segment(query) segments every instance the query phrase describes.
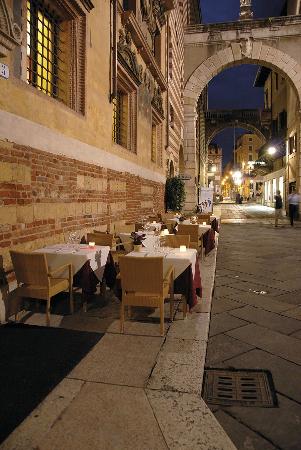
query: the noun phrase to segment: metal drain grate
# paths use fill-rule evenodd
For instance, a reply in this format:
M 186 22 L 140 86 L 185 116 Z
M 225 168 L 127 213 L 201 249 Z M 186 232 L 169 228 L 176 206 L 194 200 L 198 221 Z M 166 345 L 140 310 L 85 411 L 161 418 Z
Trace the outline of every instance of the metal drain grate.
M 203 397 L 206 402 L 210 404 L 227 405 L 267 407 L 273 407 L 278 406 L 276 394 L 271 374 L 269 371 L 261 370 L 246 370 L 224 369 L 207 369 L 205 372 L 203 387 Z

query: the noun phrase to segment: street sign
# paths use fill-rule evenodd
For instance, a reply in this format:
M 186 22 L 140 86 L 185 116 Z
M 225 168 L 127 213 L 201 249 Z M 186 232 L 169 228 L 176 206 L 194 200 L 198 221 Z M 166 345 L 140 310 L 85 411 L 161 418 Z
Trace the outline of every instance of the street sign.
M 183 180 L 191 180 L 192 177 L 190 175 L 186 174 L 179 174 L 179 178 Z
M 6 64 L 0 63 L 0 76 L 6 79 L 10 78 L 9 77 L 9 68 Z

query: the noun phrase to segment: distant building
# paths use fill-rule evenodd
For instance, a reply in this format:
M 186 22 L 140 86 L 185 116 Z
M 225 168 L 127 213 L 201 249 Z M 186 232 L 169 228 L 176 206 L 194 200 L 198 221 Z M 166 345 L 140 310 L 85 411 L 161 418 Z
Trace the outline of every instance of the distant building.
M 238 188 L 239 192 L 245 198 L 250 198 L 255 195 L 259 190 L 259 183 L 263 180 L 258 177 L 254 178 L 252 175 L 252 171 L 256 162 L 258 159 L 258 151 L 260 147 L 264 144 L 264 140 L 255 134 L 253 133 L 245 133 L 237 138 L 236 143 L 236 147 L 234 150 L 234 163 L 236 170 L 241 171 L 242 175 L 242 184 Z
M 215 143 L 211 143 L 208 148 L 208 173 L 207 171 L 208 179 L 208 186 L 213 188 L 214 194 L 221 194 L 221 188 L 222 166 L 222 148 Z

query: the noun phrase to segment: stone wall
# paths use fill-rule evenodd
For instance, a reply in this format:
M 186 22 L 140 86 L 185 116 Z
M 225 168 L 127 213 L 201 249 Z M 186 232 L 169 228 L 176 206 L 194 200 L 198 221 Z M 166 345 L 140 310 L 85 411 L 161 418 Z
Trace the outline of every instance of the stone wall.
M 116 171 L 63 156 L 50 153 L 21 145 L 0 141 L 0 246 L 5 269 L 10 269 L 9 249 L 14 248 L 25 250 L 32 250 L 50 244 L 64 241 L 71 231 L 78 230 L 83 234 L 95 228 L 102 229 L 112 228 L 111 224 L 121 220 L 132 222 L 155 211 L 162 211 L 164 202 L 164 184 L 144 179 L 133 174 Z

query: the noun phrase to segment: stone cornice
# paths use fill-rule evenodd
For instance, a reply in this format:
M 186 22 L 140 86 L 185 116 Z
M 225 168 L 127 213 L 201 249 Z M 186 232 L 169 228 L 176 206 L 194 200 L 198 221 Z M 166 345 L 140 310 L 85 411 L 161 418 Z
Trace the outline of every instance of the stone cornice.
M 247 28 L 248 29 L 276 27 L 291 25 L 301 25 L 301 15 L 297 15 L 293 16 L 276 17 L 260 19 L 239 21 L 220 23 L 205 24 L 185 26 L 185 33 L 189 34 L 192 33 L 204 33 L 212 31 L 226 31 L 235 29 L 243 31 Z
M 122 22 L 127 28 L 131 33 L 132 38 L 139 52 L 147 66 L 149 70 L 160 87 L 162 91 L 167 91 L 167 83 L 159 67 L 149 46 L 144 36 L 137 20 L 134 14 L 130 11 L 127 11 L 122 14 Z
M 12 13 L 5 0 L 0 0 L 0 57 L 6 57 L 10 51 L 14 49 L 15 46 L 21 44 L 21 29 L 17 24 L 13 22 L 12 17 Z

